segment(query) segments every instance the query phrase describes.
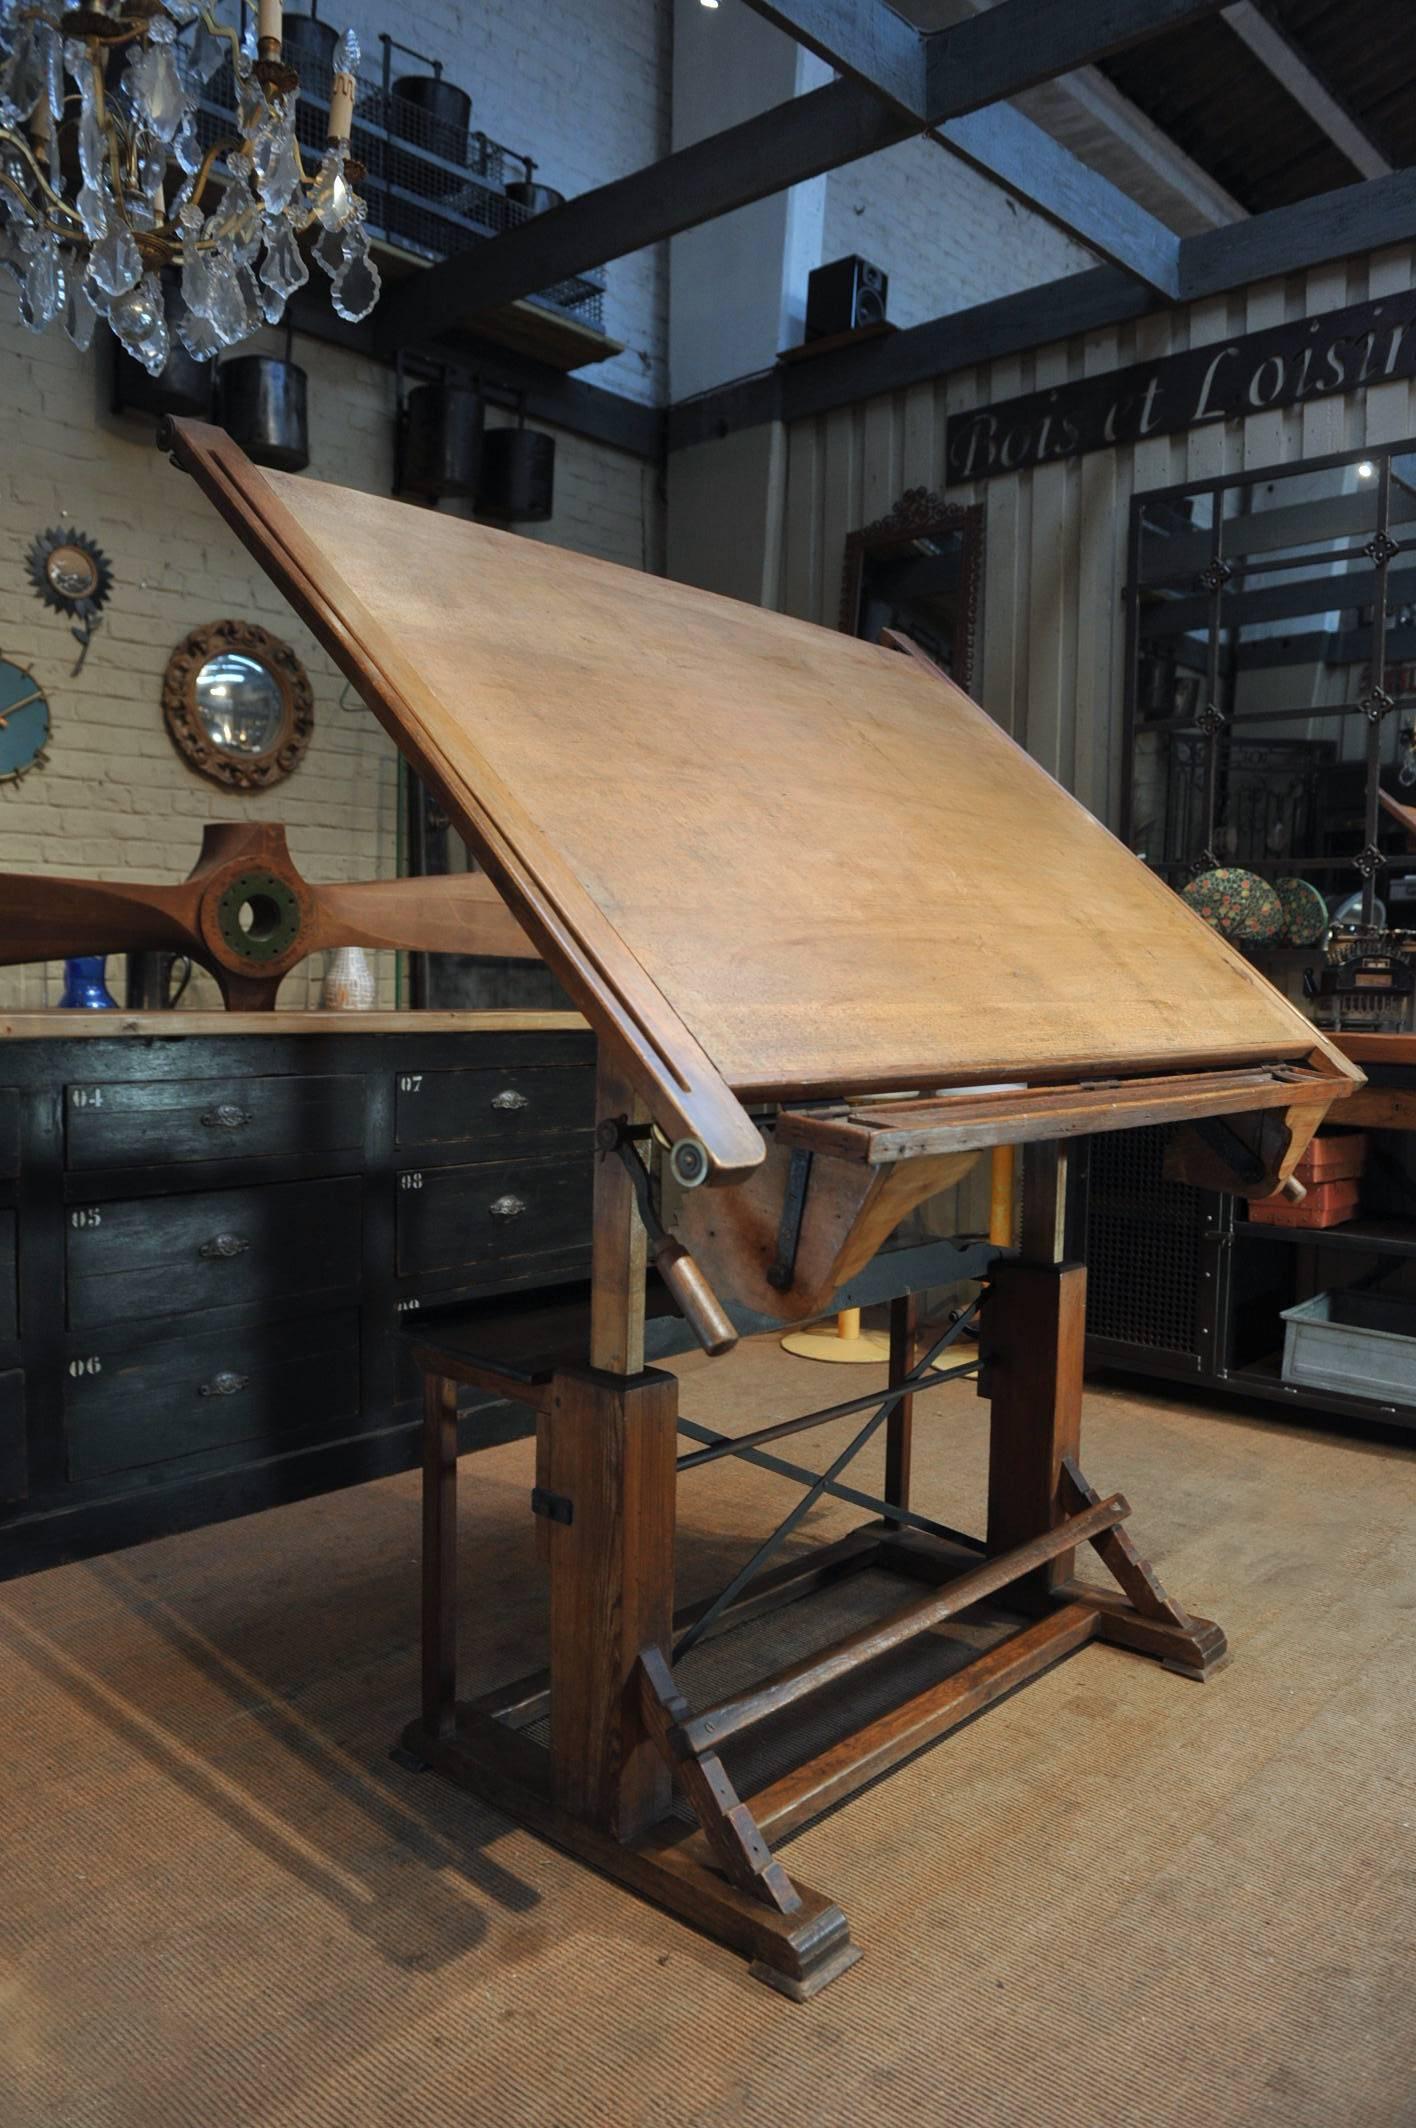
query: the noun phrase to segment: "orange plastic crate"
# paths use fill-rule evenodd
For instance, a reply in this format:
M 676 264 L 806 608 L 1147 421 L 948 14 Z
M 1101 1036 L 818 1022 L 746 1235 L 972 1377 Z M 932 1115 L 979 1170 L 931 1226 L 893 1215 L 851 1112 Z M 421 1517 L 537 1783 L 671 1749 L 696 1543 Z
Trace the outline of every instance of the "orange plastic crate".
M 1299 1180 L 1305 1184 L 1320 1184 L 1358 1177 L 1364 1171 L 1367 1149 L 1367 1135 L 1361 1131 L 1315 1136 L 1302 1156 L 1295 1171 Z
M 1249 1201 L 1249 1219 L 1254 1222 L 1296 1228 L 1321 1229 L 1336 1226 L 1351 1217 L 1357 1209 L 1359 1188 L 1355 1178 L 1312 1184 L 1303 1202 L 1296 1204 L 1281 1196 Z

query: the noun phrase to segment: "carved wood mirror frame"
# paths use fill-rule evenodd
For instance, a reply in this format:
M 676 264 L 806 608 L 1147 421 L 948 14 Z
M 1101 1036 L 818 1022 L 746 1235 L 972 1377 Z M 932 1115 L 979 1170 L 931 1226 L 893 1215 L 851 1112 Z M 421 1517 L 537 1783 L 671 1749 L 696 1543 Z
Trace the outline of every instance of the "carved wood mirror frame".
M 164 720 L 175 747 L 190 767 L 209 780 L 231 790 L 255 792 L 283 781 L 299 766 L 314 729 L 314 698 L 304 665 L 290 645 L 253 623 L 227 619 L 208 623 L 192 631 L 173 651 L 164 674 L 162 701 Z M 209 661 L 223 655 L 247 659 L 261 666 L 280 692 L 281 708 L 275 734 L 263 751 L 246 753 L 223 746 L 211 736 L 197 699 L 198 678 Z
M 958 533 L 961 544 L 958 626 L 950 675 L 965 692 L 971 692 L 975 675 L 978 607 L 983 545 L 983 504 L 950 504 L 925 487 L 906 490 L 885 517 L 846 535 L 839 623 L 840 631 L 857 635 L 868 559 L 906 550 L 920 539 Z

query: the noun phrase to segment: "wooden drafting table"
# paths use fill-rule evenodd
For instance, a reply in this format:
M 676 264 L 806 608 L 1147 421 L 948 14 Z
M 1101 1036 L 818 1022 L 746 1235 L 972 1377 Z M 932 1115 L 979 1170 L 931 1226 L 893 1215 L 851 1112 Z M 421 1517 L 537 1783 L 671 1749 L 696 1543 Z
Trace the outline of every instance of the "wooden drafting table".
M 521 925 L 599 1035 L 594 1275 L 587 1312 L 494 1325 L 457 1346 L 426 1332 L 424 1704 L 407 1749 L 754 1959 L 754 1970 L 792 1995 L 810 1995 L 858 1956 L 839 1908 L 789 1876 L 770 1844 L 1089 1638 L 1108 1639 L 1200 1678 L 1223 1656 L 1224 1635 L 1168 1597 L 1124 1530 L 1127 1502 L 1095 1493 L 1078 1461 L 1085 1271 L 1062 1260 L 1062 1185 L 1070 1136 L 1141 1124 L 1172 1124 L 1175 1173 L 1253 1196 L 1283 1185 L 1324 1112 L 1361 1074 L 926 660 L 425 510 L 259 470 L 217 429 L 176 421 L 169 443 L 435 790 Z M 735 1581 L 673 1636 L 676 1381 L 645 1365 L 646 1234 L 660 1312 L 674 1307 L 709 1351 L 725 1351 L 739 1328 L 817 1316 L 865 1277 L 895 1299 L 891 1385 L 854 1444 L 887 1420 L 885 1494 L 876 1520 L 842 1548 Z M 911 1405 L 929 1384 L 910 1309 L 880 1249 L 912 1207 L 957 1179 L 985 1147 L 1029 1143 L 1021 1254 L 992 1267 L 982 1335 L 993 1414 L 987 1535 L 965 1538 L 920 1514 L 907 1496 Z M 538 1410 L 538 1505 L 550 1573 L 550 1671 L 466 1704 L 454 1692 L 455 1381 L 516 1394 Z M 1015 1636 L 743 1800 L 729 1772 L 735 1738 L 827 1693 L 984 1596 L 1007 1590 Z M 901 1612 L 721 1705 L 694 1711 L 677 1687 L 670 1652 L 865 1560 L 883 1561 L 924 1587 Z M 1072 1552 L 1089 1540 L 1119 1586 L 1109 1595 L 1071 1581 Z M 797 1420 L 684 1456 L 690 1467 L 802 1429 Z M 844 1456 L 807 1490 L 839 1489 Z M 670 1812 L 676 1785 L 698 1822 Z M 527 1731 L 548 1710 L 548 1747 Z

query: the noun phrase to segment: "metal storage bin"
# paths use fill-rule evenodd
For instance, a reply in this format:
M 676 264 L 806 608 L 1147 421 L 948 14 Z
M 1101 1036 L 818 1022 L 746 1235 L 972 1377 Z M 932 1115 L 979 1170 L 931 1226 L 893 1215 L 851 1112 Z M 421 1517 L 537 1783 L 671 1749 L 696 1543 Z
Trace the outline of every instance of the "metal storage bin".
M 1282 1374 L 1284 1381 L 1351 1396 L 1364 1396 L 1409 1404 L 1416 1402 L 1416 1299 L 1356 1291 L 1324 1293 L 1281 1313 L 1285 1324 Z

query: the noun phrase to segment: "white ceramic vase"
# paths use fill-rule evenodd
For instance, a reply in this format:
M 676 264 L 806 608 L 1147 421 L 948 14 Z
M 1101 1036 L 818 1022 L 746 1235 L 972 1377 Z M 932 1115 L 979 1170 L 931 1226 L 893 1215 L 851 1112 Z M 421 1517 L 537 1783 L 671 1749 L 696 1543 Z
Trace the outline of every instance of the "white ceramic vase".
M 375 977 L 364 948 L 356 946 L 346 946 L 329 952 L 321 993 L 321 1004 L 324 1009 L 362 1011 L 372 1008 L 375 996 Z

